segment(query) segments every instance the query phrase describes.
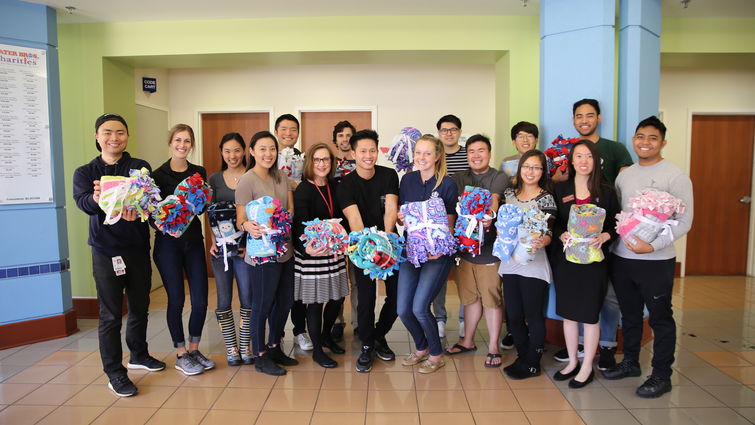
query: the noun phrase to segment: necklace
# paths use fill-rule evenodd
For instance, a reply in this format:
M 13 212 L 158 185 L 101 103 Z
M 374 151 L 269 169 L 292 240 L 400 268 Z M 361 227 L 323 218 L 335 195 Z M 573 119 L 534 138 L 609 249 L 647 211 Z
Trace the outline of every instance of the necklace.
M 334 208 L 332 196 L 330 188 L 330 185 L 326 183 L 328 197 L 326 198 L 324 194 L 318 185 L 314 181 L 310 180 L 310 182 L 314 185 L 321 197 L 325 203 L 329 213 L 329 218 L 334 218 Z

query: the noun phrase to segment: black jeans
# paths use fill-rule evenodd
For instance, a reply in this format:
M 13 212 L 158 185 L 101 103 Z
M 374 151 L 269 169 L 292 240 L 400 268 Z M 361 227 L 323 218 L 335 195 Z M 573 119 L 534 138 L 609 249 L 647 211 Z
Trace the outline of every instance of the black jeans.
M 96 285 L 99 308 L 99 349 L 105 373 L 110 379 L 127 374 L 122 362 L 121 328 L 122 324 L 122 305 L 124 289 L 128 299 L 128 316 L 125 339 L 133 360 L 140 361 L 148 356 L 148 346 L 146 341 L 149 301 L 149 295 L 151 287 L 151 263 L 149 257 L 148 251 L 121 256 L 126 266 L 126 274 L 116 277 L 111 257 L 92 251 L 93 275 Z
M 307 331 L 307 308 L 299 299 L 293 303 L 291 310 L 291 321 L 293 325 L 293 332 L 294 336 L 298 335 Z
M 251 291 L 252 300 L 251 327 L 252 349 L 255 356 L 262 352 L 266 351 L 265 340 L 265 322 L 269 323 L 268 345 L 275 345 L 279 344 L 288 315 L 294 300 L 294 256 L 284 263 L 270 262 L 250 267 Z
M 376 281 L 364 274 L 362 270 L 357 268 L 354 272 L 358 289 L 358 297 L 357 320 L 360 340 L 364 346 L 374 346 L 375 340 L 383 339 L 390 330 L 397 317 L 397 295 L 398 271 L 394 271 L 393 276 L 388 277 L 385 281 L 385 289 L 386 295 L 385 302 L 380 312 L 377 324 L 375 322 L 376 288 L 377 289 Z M 357 267 L 350 263 L 348 267 Z
M 512 334 L 519 357 L 524 358 L 528 352 L 543 347 L 545 340 L 545 322 L 544 311 L 548 293 L 548 283 L 540 279 L 505 273 L 502 277 L 508 330 Z
M 185 337 L 182 317 L 185 300 L 184 277 L 184 271 L 188 279 L 191 307 L 188 329 L 190 343 L 197 343 L 201 340 L 202 330 L 206 317 L 208 302 L 208 274 L 205 259 L 205 247 L 202 239 L 189 241 L 185 241 L 171 237 L 163 237 L 155 239 L 154 260 L 162 279 L 165 290 L 168 296 L 168 304 L 166 314 L 167 324 L 175 347 L 185 347 Z
M 622 314 L 622 327 L 624 359 L 639 361 L 643 324 L 643 305 L 647 306 L 649 313 L 649 324 L 654 334 L 652 366 L 654 375 L 664 379 L 671 378 L 676 338 L 676 329 L 671 303 L 675 264 L 675 258 L 664 260 L 644 260 L 628 259 L 613 255 L 611 277 Z

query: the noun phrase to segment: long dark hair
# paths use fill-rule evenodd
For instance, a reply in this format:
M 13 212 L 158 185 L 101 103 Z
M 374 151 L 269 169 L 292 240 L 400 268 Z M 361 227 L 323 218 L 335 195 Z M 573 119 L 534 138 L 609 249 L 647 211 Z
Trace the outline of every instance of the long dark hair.
M 538 182 L 538 186 L 546 192 L 552 193 L 551 186 L 551 181 L 548 177 L 547 161 L 544 153 L 536 149 L 532 149 L 523 154 L 519 161 L 516 177 L 515 193 L 519 194 L 523 187 L 523 181 L 521 176 L 522 170 L 522 166 L 526 161 L 528 159 L 535 156 L 539 161 L 543 169 L 542 174 Z
M 275 144 L 276 150 L 279 153 L 279 146 L 278 142 L 276 138 L 273 134 L 268 131 L 261 131 L 254 134 L 251 139 L 249 149 L 253 151 L 258 141 L 265 138 L 269 138 L 273 140 Z M 278 171 L 278 158 L 277 153 L 275 160 L 272 166 L 269 171 L 270 175 L 273 176 L 275 181 L 278 182 L 280 181 L 280 174 Z M 246 170 L 252 169 L 256 165 L 256 161 L 254 157 L 250 154 L 249 164 Z
M 592 155 L 593 163 L 593 169 L 588 178 L 588 182 L 587 184 L 591 199 L 595 203 L 599 202 L 599 200 L 602 194 L 602 188 L 603 178 L 601 170 L 601 160 L 596 145 L 591 141 L 587 139 L 583 139 L 574 144 L 568 156 L 569 180 L 573 183 L 576 173 L 573 163 L 574 152 L 578 146 L 586 146 Z
M 247 166 L 247 162 L 246 158 L 247 154 L 246 149 L 246 145 L 243 138 L 240 134 L 235 132 L 231 132 L 224 135 L 221 139 L 219 146 L 221 153 L 221 170 L 226 170 L 228 167 L 227 163 L 222 158 L 222 153 L 224 145 L 227 142 L 233 140 L 237 141 L 241 146 L 243 155 L 242 158 L 242 164 L 245 168 Z

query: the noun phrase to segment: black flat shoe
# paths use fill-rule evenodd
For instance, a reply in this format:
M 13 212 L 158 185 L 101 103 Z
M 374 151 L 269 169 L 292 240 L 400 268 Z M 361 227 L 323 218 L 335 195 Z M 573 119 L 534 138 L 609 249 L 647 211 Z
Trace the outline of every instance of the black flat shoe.
M 576 380 L 576 378 L 571 379 L 568 384 L 569 388 L 577 389 L 585 387 L 587 385 L 593 381 L 594 377 L 594 371 L 591 371 L 589 376 L 588 377 L 584 382 Z
M 570 372 L 565 374 L 561 373 L 561 371 L 556 372 L 553 376 L 553 379 L 557 381 L 564 381 L 569 379 L 577 375 L 580 369 L 581 365 L 579 362 L 576 367 Z
M 330 339 L 322 339 L 321 342 L 322 347 L 329 349 L 333 354 L 345 354 L 345 349 Z
M 323 368 L 333 368 L 337 367 L 338 363 L 333 359 L 326 355 L 327 354 L 321 353 L 323 354 L 313 355 L 313 360 Z

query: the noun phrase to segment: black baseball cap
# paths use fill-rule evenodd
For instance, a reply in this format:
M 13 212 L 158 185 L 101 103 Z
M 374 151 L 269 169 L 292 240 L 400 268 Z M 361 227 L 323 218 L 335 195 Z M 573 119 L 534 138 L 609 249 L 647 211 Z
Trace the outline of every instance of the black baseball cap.
M 106 122 L 111 121 L 116 121 L 120 122 L 124 125 L 126 129 L 126 133 L 128 134 L 128 126 L 125 120 L 122 116 L 115 114 L 110 113 L 106 113 L 98 117 L 95 122 L 95 133 L 97 132 L 100 126 Z M 96 140 L 95 143 L 97 150 L 101 152 L 101 148 Z

